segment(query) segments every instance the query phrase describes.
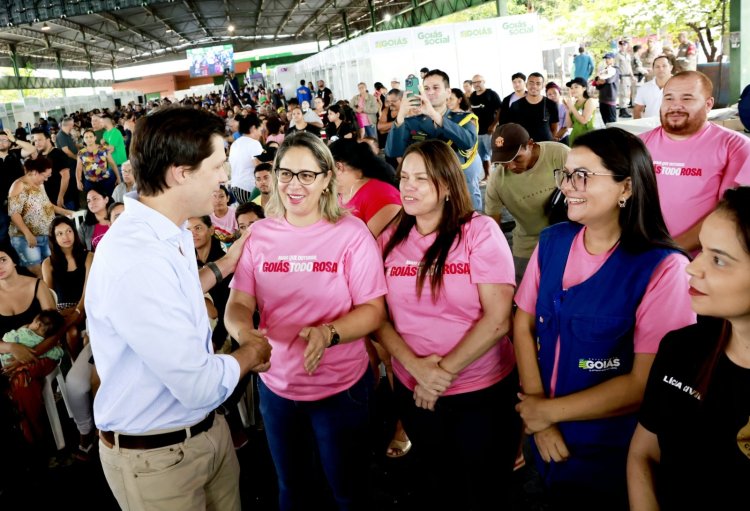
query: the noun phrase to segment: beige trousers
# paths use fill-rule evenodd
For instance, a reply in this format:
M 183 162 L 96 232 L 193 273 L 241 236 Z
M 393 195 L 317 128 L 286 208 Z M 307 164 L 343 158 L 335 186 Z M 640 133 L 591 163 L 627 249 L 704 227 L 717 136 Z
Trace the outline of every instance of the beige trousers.
M 171 511 L 213 510 L 222 511 L 237 511 L 241 510 L 239 486 L 239 464 L 233 446 L 228 426 L 223 416 L 216 414 L 212 428 L 181 443 L 150 450 L 140 450 L 109 447 L 100 439 L 99 445 L 102 467 L 109 485 L 120 507 L 126 511 L 156 510 Z

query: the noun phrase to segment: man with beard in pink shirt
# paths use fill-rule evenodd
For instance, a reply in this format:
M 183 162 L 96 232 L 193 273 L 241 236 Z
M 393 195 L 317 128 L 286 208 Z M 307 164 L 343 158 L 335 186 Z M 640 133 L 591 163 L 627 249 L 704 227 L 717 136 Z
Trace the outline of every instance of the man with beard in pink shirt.
M 717 205 L 725 190 L 743 184 L 750 184 L 750 140 L 740 134 L 709 122 L 706 117 L 714 105 L 713 84 L 707 76 L 697 71 L 686 71 L 677 74 L 666 83 L 660 112 L 661 126 L 641 135 L 652 157 L 656 175 L 661 208 L 668 230 L 677 243 L 689 252 L 696 253 L 700 247 L 698 236 L 703 220 Z

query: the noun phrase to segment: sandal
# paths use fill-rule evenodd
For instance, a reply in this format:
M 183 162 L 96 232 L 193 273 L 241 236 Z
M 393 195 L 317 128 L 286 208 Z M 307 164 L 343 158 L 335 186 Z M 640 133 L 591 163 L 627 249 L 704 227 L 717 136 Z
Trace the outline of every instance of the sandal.
M 412 447 L 412 442 L 408 439 L 403 441 L 393 438 L 389 444 L 386 452 L 386 456 L 393 459 L 402 457 L 409 453 Z

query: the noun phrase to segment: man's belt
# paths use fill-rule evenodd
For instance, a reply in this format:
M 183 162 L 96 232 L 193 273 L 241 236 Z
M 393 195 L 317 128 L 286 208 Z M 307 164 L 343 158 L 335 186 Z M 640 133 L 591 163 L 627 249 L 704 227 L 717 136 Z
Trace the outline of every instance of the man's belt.
M 172 432 L 153 435 L 119 435 L 119 447 L 129 449 L 142 449 L 140 450 L 154 449 L 180 443 L 189 438 L 209 430 L 213 424 L 215 413 L 212 411 L 206 418 L 191 427 Z M 100 437 L 113 446 L 115 445 L 115 433 L 110 431 L 100 431 Z

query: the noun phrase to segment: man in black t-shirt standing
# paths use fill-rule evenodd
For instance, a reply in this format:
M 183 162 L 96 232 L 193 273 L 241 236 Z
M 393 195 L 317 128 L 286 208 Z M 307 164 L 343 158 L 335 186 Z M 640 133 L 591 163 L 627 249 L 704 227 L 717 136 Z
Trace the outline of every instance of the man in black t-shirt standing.
M 72 171 L 70 168 L 71 161 L 63 151 L 53 146 L 49 134 L 39 127 L 32 130 L 32 134 L 34 145 L 40 155 L 44 156 L 52 162 L 52 174 L 45 184 L 45 188 L 50 201 L 60 207 L 74 211 L 79 209 L 77 187 L 71 184 L 71 177 Z
M 477 117 L 479 121 L 478 130 L 479 139 L 478 148 L 478 154 L 481 159 L 484 170 L 484 178 L 487 179 L 489 172 L 489 168 L 492 151 L 491 146 L 491 136 L 497 124 L 501 105 L 501 101 L 497 93 L 490 89 L 485 87 L 485 79 L 480 75 L 475 75 L 472 80 L 472 85 L 474 89 L 474 93 L 468 98 L 470 102 L 473 112 Z
M 317 80 L 317 88 L 315 92 L 315 97 L 323 99 L 324 104 L 324 108 L 328 108 L 331 103 L 333 97 L 332 92 L 329 88 L 325 86 L 324 80 Z
M 558 131 L 559 117 L 557 104 L 541 94 L 544 86 L 544 78 L 538 71 L 530 74 L 527 80 L 527 92 L 526 96 L 514 102 L 511 106 L 508 121 L 523 126 L 535 142 L 548 141 L 554 141 L 553 134 Z

